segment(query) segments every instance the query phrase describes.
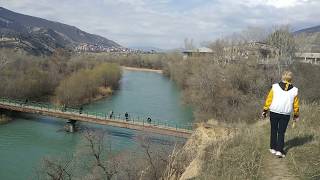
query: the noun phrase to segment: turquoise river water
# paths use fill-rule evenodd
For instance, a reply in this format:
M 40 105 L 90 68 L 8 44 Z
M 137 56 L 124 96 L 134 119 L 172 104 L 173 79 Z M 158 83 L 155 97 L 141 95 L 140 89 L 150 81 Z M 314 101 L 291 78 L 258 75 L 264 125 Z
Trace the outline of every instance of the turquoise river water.
M 27 114 L 16 114 L 11 122 L 4 125 L 0 125 L 0 179 L 9 180 L 32 179 L 36 170 L 40 165 L 41 159 L 48 156 L 63 156 L 75 152 L 81 140 L 81 133 L 67 133 L 61 130 L 66 123 L 65 120 L 49 117 Z M 169 124 L 187 125 L 192 123 L 193 117 L 191 108 L 181 104 L 180 93 L 175 84 L 161 74 L 152 72 L 132 71 L 124 70 L 123 77 L 121 81 L 119 90 L 115 92 L 113 96 L 95 102 L 85 106 L 84 109 L 99 112 L 105 112 L 114 111 L 116 115 L 122 115 L 126 112 L 133 116 L 145 117 L 149 117 L 163 121 Z M 84 123 L 80 125 L 90 128 L 102 129 L 110 135 L 113 149 L 119 151 L 137 147 L 136 137 L 142 132 L 131 130 Z M 156 139 L 170 139 L 172 138 L 158 135 L 152 135 Z

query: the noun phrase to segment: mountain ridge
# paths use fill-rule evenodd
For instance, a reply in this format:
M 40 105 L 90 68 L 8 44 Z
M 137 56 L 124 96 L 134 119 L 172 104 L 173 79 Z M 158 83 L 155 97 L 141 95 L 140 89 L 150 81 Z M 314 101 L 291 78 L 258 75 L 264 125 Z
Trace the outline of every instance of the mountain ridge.
M 314 26 L 306 28 L 301 29 L 294 32 L 293 31 L 294 34 L 309 33 L 315 33 L 320 32 L 320 25 L 316 26 Z
M 55 48 L 66 48 L 73 49 L 81 44 L 96 45 L 105 48 L 118 48 L 122 46 L 113 41 L 98 35 L 88 33 L 74 26 L 68 25 L 60 22 L 52 21 L 37 17 L 22 14 L 11 11 L 0 6 L 0 26 L 1 40 L 4 37 L 14 39 L 19 41 L 14 43 L 20 45 L 24 49 L 34 51 L 37 53 L 48 53 L 52 52 Z M 4 47 L 12 45 L 13 41 L 9 43 L 1 41 L 0 47 Z M 23 45 L 30 43 L 32 46 Z
M 316 26 L 314 26 L 298 30 L 298 31 L 293 32 L 293 34 L 302 44 L 300 47 L 302 51 L 316 53 L 320 53 L 320 25 Z

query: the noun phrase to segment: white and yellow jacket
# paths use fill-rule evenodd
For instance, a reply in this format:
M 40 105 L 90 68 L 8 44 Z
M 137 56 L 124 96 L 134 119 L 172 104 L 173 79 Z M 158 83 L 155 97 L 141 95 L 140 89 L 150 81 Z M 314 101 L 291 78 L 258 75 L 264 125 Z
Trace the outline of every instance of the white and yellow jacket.
M 294 116 L 297 117 L 299 116 L 299 103 L 298 92 L 298 88 L 294 87 L 291 83 L 287 82 L 279 82 L 281 83 L 273 84 L 271 89 L 268 94 L 264 107 L 264 111 L 268 111 L 269 110 L 272 112 L 280 114 L 289 115 L 293 112 L 294 112 Z

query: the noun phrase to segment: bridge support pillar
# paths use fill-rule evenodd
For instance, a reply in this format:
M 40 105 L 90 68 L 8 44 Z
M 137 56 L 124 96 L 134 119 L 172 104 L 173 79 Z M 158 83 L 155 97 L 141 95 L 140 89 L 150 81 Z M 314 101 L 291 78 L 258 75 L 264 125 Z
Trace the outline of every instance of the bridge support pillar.
M 76 125 L 75 125 L 77 121 L 75 120 L 70 120 L 66 123 L 68 123 L 67 130 L 67 131 L 72 133 L 76 131 Z

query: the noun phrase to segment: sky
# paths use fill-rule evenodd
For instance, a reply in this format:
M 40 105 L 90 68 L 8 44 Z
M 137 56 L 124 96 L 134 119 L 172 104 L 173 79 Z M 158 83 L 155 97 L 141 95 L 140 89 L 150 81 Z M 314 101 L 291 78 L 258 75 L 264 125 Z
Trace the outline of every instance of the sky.
M 155 47 L 163 49 L 179 48 L 183 47 L 185 38 L 193 39 L 196 45 L 229 35 L 235 32 L 240 32 L 248 27 L 258 27 L 269 28 L 285 24 L 289 24 L 292 29 L 299 29 L 312 26 L 320 25 L 319 19 L 320 15 L 320 0 L 0 0 L 0 6 L 19 13 L 26 14 L 75 26 L 87 32 L 100 35 L 115 41 L 125 47 Z

